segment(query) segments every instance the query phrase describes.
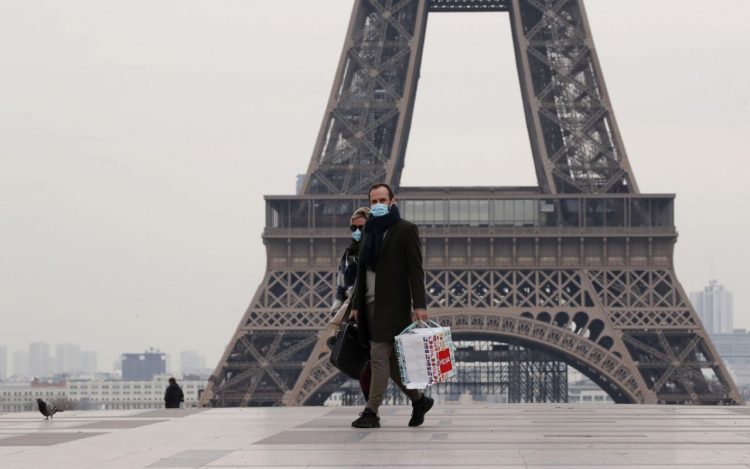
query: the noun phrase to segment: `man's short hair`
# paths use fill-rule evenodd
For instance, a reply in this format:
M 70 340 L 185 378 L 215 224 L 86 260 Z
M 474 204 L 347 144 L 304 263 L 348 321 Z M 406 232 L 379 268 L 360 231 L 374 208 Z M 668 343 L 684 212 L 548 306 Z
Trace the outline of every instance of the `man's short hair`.
M 385 183 L 375 183 L 377 184 L 372 185 L 368 191 L 368 200 L 370 196 L 372 191 L 376 189 L 381 187 L 385 187 L 388 191 L 389 197 L 390 200 L 394 199 L 395 195 L 393 191 L 389 185 Z

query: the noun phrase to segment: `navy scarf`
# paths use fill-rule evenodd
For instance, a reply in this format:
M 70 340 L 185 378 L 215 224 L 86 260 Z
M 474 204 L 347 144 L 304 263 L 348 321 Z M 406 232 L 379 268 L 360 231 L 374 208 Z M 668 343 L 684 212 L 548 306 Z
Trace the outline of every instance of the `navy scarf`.
M 370 216 L 364 227 L 365 237 L 360 262 L 363 262 L 366 269 L 375 273 L 379 255 L 382 249 L 384 232 L 400 220 L 400 214 L 396 205 L 392 205 L 388 213 L 380 217 L 376 217 Z

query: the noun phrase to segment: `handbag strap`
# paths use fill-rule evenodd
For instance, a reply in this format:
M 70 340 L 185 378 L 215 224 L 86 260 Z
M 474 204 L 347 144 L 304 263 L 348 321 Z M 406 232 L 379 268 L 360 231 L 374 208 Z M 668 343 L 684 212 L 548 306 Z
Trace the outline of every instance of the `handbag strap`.
M 351 288 L 352 294 L 353 295 L 349 297 L 345 299 L 346 310 L 343 316 L 342 317 L 342 322 L 349 322 L 352 308 L 352 301 L 354 293 L 355 295 L 356 289 L 356 279 L 355 281 Z

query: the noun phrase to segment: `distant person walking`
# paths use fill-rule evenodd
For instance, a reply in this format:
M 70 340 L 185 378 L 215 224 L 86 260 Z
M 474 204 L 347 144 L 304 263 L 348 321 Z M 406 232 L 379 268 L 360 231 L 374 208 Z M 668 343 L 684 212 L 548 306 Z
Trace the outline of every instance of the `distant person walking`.
M 180 403 L 184 401 L 184 395 L 182 390 L 176 381 L 175 377 L 169 377 L 169 384 L 166 389 L 164 399 L 166 408 L 180 408 Z
M 372 375 L 369 396 L 365 409 L 351 426 L 362 428 L 380 428 L 378 411 L 384 397 L 389 378 L 411 399 L 413 409 L 409 426 L 418 426 L 423 423 L 425 414 L 432 408 L 434 401 L 419 390 L 407 389 L 402 382 L 394 348 L 395 337 L 415 319 L 426 320 L 428 316 L 426 309 L 426 299 L 419 232 L 415 225 L 401 218 L 392 189 L 386 184 L 374 184 L 367 193 L 371 204 L 369 219 L 365 226 L 365 233 L 360 253 L 353 305 L 351 315 L 358 321 L 361 341 L 369 341 Z

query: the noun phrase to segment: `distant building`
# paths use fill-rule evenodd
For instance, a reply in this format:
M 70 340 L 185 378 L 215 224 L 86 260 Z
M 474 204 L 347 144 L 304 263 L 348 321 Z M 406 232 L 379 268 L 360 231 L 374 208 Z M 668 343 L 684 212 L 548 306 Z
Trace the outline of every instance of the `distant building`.
M 727 290 L 715 280 L 711 280 L 708 285 L 702 292 L 690 292 L 690 300 L 699 316 L 703 325 L 709 334 L 719 334 L 732 333 L 733 329 L 733 293 Z
M 41 378 L 51 376 L 52 372 L 50 352 L 48 343 L 38 342 L 29 345 L 29 373 L 32 377 Z
M 55 348 L 55 364 L 54 373 L 66 373 L 72 375 L 77 374 L 81 372 L 81 354 L 80 347 L 75 344 L 58 344 Z
M 0 381 L 4 380 L 9 376 L 8 369 L 8 363 L 7 348 L 4 346 L 0 346 Z
M 50 383 L 35 381 L 34 382 L 16 383 L 8 383 L 0 384 L 0 412 L 13 412 L 32 411 L 37 408 L 36 399 L 41 398 L 47 401 L 53 402 L 66 397 L 66 382 Z
M 159 409 L 164 407 L 164 395 L 170 375 L 162 374 L 147 380 L 135 380 L 131 381 L 119 380 L 72 380 L 68 382 L 68 397 L 72 400 L 77 402 L 80 409 L 124 410 L 135 409 Z M 196 407 L 201 393 L 206 384 L 204 380 L 183 380 L 177 381 L 184 393 L 184 400 L 183 407 Z
M 28 351 L 14 351 L 13 354 L 13 375 L 19 377 L 30 377 L 29 360 L 29 355 Z
M 596 384 L 587 378 L 583 377 L 582 379 L 568 383 L 568 403 L 575 404 L 610 403 L 614 403 L 611 397 Z
M 122 355 L 122 376 L 123 380 L 151 380 L 154 376 L 166 373 L 166 354 L 156 351 L 147 351 L 143 353 L 127 353 Z
M 168 383 L 169 375 L 160 375 L 148 380 L 130 381 L 96 378 L 98 379 L 77 379 L 54 383 L 0 383 L 0 413 L 7 412 L 35 411 L 37 397 L 53 402 L 68 398 L 75 408 L 83 410 L 102 410 L 159 409 L 164 407 L 163 397 Z M 205 386 L 205 380 L 179 380 L 178 383 L 183 390 L 185 401 L 183 407 L 196 407 L 200 394 Z
M 750 386 L 750 334 L 744 329 L 736 329 L 732 333 L 724 334 L 711 334 L 711 339 L 718 352 L 722 359 L 728 367 L 738 386 Z
M 182 375 L 193 375 L 202 376 L 210 373 L 210 370 L 206 366 L 206 359 L 195 351 L 189 350 L 180 352 L 180 366 Z
M 94 375 L 98 371 L 97 354 L 95 351 L 83 351 L 80 356 L 81 358 L 81 365 L 80 369 L 83 374 L 88 375 Z

